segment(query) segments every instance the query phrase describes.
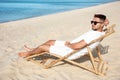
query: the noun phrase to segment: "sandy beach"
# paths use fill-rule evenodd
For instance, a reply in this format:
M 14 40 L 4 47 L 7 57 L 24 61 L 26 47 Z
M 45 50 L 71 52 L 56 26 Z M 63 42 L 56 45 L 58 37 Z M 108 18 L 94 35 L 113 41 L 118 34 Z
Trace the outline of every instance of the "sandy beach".
M 119 43 L 120 41 L 120 22 L 119 24 L 120 18 L 120 1 L 116 1 L 118 2 L 114 2 L 87 8 L 74 10 L 61 13 L 53 14 L 45 16 L 38 17 L 21 20 L 8 22 L 6 23 L 1 23 L 0 26 L 0 80 L 120 80 L 120 55 L 119 51 L 120 47 Z M 94 13 L 101 13 L 106 15 L 110 22 L 109 26 L 110 24 L 116 24 L 115 30 L 116 32 L 101 42 L 102 46 L 109 46 L 108 53 L 102 55 L 104 60 L 109 62 L 108 63 L 109 69 L 108 68 L 107 75 L 105 76 L 99 76 L 92 73 L 81 68 L 67 63 L 47 69 L 43 69 L 39 66 L 33 63 L 29 62 L 18 56 L 18 52 L 23 51 L 25 51 L 23 47 L 25 44 L 31 47 L 36 47 L 46 41 L 50 39 L 65 40 L 70 41 L 86 32 L 90 30 L 91 26 L 90 22 L 93 17 Z

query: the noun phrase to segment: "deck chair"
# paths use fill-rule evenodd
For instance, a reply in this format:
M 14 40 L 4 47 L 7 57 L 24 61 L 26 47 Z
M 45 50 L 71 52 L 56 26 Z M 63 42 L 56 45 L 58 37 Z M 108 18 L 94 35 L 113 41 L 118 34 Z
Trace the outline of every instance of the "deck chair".
M 111 26 L 106 29 L 105 32 L 106 34 L 102 36 L 97 39 L 94 40 L 90 42 L 87 46 L 88 53 L 83 54 L 85 55 L 89 55 L 88 56 L 92 65 L 91 65 L 92 67 L 91 68 L 84 65 L 80 63 L 73 60 L 68 59 L 68 57 L 74 54 L 78 51 L 80 50 L 75 50 L 72 52 L 63 57 L 55 54 L 49 53 L 44 52 L 44 53 L 37 54 L 29 56 L 25 58 L 27 61 L 30 61 L 35 63 L 39 65 L 44 68 L 46 68 L 46 69 L 51 67 L 61 61 L 65 61 L 72 64 L 80 67 L 84 69 L 94 73 L 98 75 L 105 75 L 106 73 L 107 67 L 105 70 L 104 67 L 106 63 L 106 62 L 103 61 L 100 50 L 98 46 L 96 47 L 97 51 L 97 57 L 94 57 L 92 52 L 89 46 L 90 45 L 96 42 L 97 41 L 101 41 L 106 37 L 115 32 L 113 28 L 115 25 L 115 24 Z

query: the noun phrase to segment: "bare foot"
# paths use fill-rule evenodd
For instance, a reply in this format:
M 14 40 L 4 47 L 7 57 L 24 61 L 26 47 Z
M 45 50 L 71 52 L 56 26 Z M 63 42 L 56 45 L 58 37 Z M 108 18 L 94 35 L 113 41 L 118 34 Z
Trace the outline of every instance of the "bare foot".
M 20 52 L 19 55 L 20 57 L 24 57 L 24 58 L 29 56 L 32 55 L 28 52 Z

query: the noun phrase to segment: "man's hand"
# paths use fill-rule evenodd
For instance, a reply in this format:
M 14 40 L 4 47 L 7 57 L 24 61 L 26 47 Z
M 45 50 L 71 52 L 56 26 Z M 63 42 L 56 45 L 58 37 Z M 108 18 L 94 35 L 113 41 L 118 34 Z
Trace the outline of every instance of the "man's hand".
M 66 41 L 65 46 L 72 48 L 70 49 L 78 50 L 83 48 L 87 46 L 87 43 L 83 40 L 80 41 L 75 43 L 71 43 L 68 41 Z
M 64 43 L 66 44 L 64 45 L 69 47 L 71 43 L 68 41 L 67 41 Z

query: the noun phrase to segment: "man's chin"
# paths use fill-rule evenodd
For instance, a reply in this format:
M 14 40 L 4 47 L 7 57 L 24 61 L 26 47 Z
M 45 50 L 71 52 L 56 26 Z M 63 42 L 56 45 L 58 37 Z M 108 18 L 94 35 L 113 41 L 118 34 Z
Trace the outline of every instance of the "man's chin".
M 97 29 L 92 28 L 92 30 L 97 31 Z

